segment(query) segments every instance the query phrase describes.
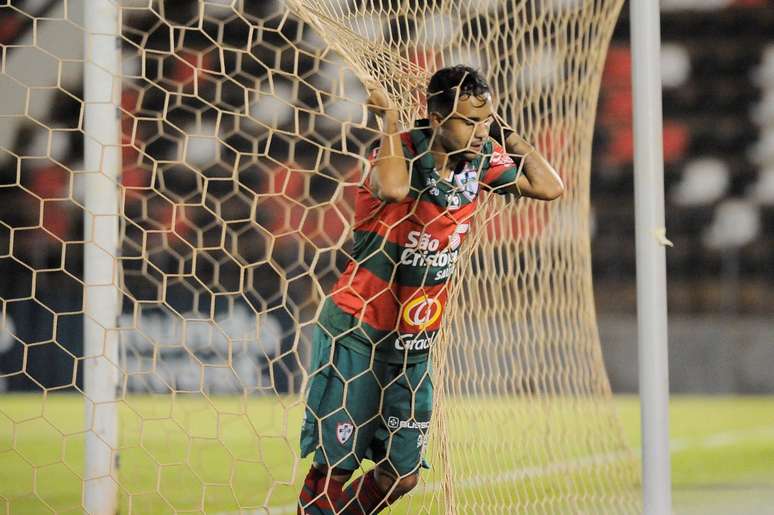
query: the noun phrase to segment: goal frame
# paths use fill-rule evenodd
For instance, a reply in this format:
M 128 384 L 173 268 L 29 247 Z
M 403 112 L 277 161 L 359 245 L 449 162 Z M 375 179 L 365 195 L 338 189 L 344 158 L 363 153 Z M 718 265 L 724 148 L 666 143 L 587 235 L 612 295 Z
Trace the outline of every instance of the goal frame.
M 669 445 L 669 396 L 666 267 L 665 246 L 671 245 L 665 236 L 665 222 L 663 166 L 663 131 L 660 62 L 660 20 L 659 3 L 651 0 L 631 0 L 630 9 L 634 146 L 635 150 L 634 163 L 638 344 L 638 359 L 642 444 L 642 487 L 645 515 L 653 515 L 671 513 L 671 479 Z
M 85 208 L 84 359 L 84 406 L 87 432 L 85 449 L 84 506 L 88 514 L 116 514 L 118 503 L 117 461 L 118 435 L 118 417 L 116 398 L 119 380 L 116 320 L 120 314 L 117 261 L 119 249 L 119 205 L 118 184 L 120 168 L 120 34 L 118 6 L 110 0 L 94 0 L 84 4 L 85 35 L 84 48 L 84 139 L 86 190 Z M 669 398 L 666 275 L 664 207 L 661 91 L 659 57 L 660 52 L 659 5 L 651 0 L 631 0 L 630 11 L 634 112 L 636 241 L 639 375 L 642 422 L 642 489 L 645 515 L 671 513 L 671 485 L 668 431 L 668 402 Z

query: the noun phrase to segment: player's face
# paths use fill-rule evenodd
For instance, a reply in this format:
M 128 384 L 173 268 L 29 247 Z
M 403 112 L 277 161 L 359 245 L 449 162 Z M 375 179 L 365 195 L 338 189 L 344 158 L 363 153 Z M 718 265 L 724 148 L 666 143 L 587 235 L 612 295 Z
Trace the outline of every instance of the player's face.
M 468 96 L 458 99 L 456 109 L 446 117 L 438 113 L 430 113 L 431 125 L 435 130 L 435 134 L 446 153 L 469 160 L 473 159 L 481 152 L 483 144 L 488 136 L 490 127 L 493 120 L 493 113 L 491 97 L 487 95 L 483 97 Z

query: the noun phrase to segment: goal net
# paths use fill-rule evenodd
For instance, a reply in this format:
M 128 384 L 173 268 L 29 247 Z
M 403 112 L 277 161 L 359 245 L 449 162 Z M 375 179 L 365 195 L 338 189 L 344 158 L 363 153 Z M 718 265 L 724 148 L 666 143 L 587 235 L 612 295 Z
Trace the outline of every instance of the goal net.
M 565 196 L 552 203 L 484 196 L 450 282 L 444 323 L 431 351 L 435 390 L 427 460 L 418 488 L 390 509 L 395 513 L 639 513 L 639 461 L 627 447 L 612 402 L 596 329 L 591 272 L 589 213 L 591 140 L 602 66 L 622 0 L 199 0 L 100 0 L 84 13 L 84 0 L 54 2 L 19 1 L 0 7 L 2 53 L 0 257 L 2 317 L 0 386 L 29 394 L 0 396 L 0 503 L 10 513 L 101 511 L 88 501 L 91 489 L 107 487 L 121 513 L 293 513 L 309 460 L 298 455 L 304 390 L 309 378 L 312 335 L 322 304 L 352 254 L 351 232 L 356 191 L 363 184 L 369 147 L 381 133 L 365 107 L 364 79 L 377 80 L 398 106 L 405 129 L 426 115 L 424 90 L 434 69 L 462 63 L 480 69 L 491 85 L 499 113 L 546 156 L 565 181 Z M 89 28 L 89 17 L 105 6 L 114 9 L 115 31 Z M 118 192 L 116 206 L 98 207 L 97 182 Z M 116 319 L 98 314 L 112 296 L 117 300 Z M 116 115 L 114 143 L 98 127 Z M 90 86 L 101 83 L 104 95 L 88 97 Z M 89 373 L 108 382 L 88 387 Z M 114 161 L 121 170 L 114 178 L 106 171 Z

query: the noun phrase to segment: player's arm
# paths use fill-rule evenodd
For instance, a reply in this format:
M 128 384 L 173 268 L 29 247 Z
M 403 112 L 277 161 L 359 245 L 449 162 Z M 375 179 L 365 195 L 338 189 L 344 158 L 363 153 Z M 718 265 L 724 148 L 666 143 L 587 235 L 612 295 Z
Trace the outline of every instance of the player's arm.
M 382 117 L 382 135 L 380 139 L 379 146 L 370 174 L 370 186 L 374 195 L 385 202 L 400 202 L 408 195 L 410 188 L 410 176 L 407 161 L 403 152 L 399 129 L 399 119 L 398 112 L 393 106 L 385 90 L 374 83 L 370 83 L 365 85 L 369 89 L 368 109 L 376 115 Z
M 493 124 L 489 135 L 497 141 L 503 141 L 506 152 L 510 155 L 522 156 L 522 172 L 517 177 L 513 185 L 509 185 L 507 189 L 510 193 L 540 200 L 553 200 L 561 196 L 564 191 L 564 185 L 558 174 L 543 156 L 534 147 L 524 140 L 521 136 L 501 122 L 498 116 Z

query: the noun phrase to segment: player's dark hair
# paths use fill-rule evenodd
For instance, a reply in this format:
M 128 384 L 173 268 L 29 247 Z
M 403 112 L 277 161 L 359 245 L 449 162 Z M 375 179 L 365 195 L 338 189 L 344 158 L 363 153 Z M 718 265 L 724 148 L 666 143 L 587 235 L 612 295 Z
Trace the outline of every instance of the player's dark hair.
M 460 99 L 470 96 L 481 97 L 490 92 L 490 87 L 482 75 L 474 68 L 462 65 L 457 65 L 451 67 L 443 68 L 435 72 L 429 82 L 427 90 L 427 102 L 428 112 L 436 112 L 444 116 L 448 115 L 453 110 L 458 90 Z

